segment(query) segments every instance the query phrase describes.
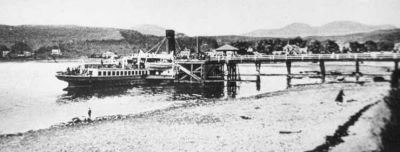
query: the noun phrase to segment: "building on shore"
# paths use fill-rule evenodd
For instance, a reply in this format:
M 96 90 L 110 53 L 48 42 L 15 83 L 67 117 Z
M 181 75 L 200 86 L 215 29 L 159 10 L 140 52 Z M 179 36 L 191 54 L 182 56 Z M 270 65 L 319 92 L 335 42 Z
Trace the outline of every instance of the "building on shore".
M 300 54 L 300 48 L 296 45 L 292 45 L 288 44 L 283 47 L 283 52 L 287 53 L 285 54 L 295 55 Z
M 393 51 L 396 52 L 400 52 L 400 43 L 395 43 L 394 46 Z
M 102 55 L 103 58 L 114 58 L 118 56 L 113 52 L 109 51 L 108 51 L 106 53 L 105 51 Z
M 7 55 L 11 52 L 8 50 L 4 50 L 0 52 L 1 54 L 2 59 L 3 58 L 7 57 Z
M 15 58 L 26 58 L 31 57 L 35 54 L 33 52 L 29 51 L 8 51 L 10 52 L 6 52 L 6 56 L 8 57 Z
M 179 56 L 182 58 L 189 58 L 191 54 L 190 49 L 185 49 L 181 51 L 180 50 Z
M 51 55 L 60 56 L 62 55 L 62 53 L 60 49 L 52 49 L 51 51 Z
M 216 49 L 217 52 L 223 52 L 224 55 L 229 56 L 237 55 L 237 51 L 239 51 L 239 49 L 228 44 L 226 44 Z

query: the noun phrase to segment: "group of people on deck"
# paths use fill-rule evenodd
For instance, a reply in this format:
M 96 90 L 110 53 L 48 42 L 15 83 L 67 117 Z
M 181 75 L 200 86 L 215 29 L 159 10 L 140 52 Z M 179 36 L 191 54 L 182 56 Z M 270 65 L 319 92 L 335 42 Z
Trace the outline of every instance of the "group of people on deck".
M 80 69 L 78 68 L 74 68 L 70 69 L 69 66 L 66 71 L 66 74 L 69 75 L 75 75 L 80 74 Z

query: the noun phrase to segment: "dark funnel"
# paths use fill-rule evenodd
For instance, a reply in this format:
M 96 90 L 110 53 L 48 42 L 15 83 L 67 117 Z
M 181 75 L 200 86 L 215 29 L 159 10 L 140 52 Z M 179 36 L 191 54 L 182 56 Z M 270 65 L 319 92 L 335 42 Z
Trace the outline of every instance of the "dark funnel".
M 175 57 L 176 54 L 174 53 L 176 52 L 175 49 L 175 34 L 174 30 L 166 30 L 167 47 L 167 51 L 169 54 L 172 50 Z

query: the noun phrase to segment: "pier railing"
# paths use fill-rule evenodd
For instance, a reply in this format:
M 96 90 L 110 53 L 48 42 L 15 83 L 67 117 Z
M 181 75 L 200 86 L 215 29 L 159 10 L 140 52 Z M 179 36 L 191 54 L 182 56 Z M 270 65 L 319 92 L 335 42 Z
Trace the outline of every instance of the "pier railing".
M 211 57 L 208 61 L 215 62 L 230 62 L 228 61 L 237 62 L 272 62 L 295 61 L 317 61 L 321 60 L 328 61 L 358 61 L 356 60 L 363 61 L 396 61 L 400 60 L 400 53 L 350 53 L 348 54 L 312 54 L 290 55 L 251 55 L 229 56 L 221 56 Z

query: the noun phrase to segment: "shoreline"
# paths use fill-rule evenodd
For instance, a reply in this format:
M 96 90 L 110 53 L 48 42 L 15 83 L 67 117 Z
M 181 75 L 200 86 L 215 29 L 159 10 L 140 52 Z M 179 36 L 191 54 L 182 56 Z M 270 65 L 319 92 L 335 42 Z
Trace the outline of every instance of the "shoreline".
M 206 127 L 208 129 L 207 124 L 214 125 L 220 123 L 239 123 L 237 119 L 242 120 L 239 118 L 233 118 L 226 116 L 230 119 L 225 120 L 226 115 L 220 113 L 226 113 L 226 111 L 220 109 L 223 107 L 245 107 L 251 105 L 260 105 L 258 109 L 264 109 L 261 105 L 269 107 L 273 105 L 278 106 L 277 109 L 291 104 L 293 97 L 289 96 L 308 98 L 308 97 L 299 96 L 300 92 L 304 92 L 309 93 L 315 91 L 326 90 L 330 90 L 344 87 L 364 89 L 372 89 L 376 87 L 380 88 L 384 88 L 390 84 L 382 83 L 366 83 L 364 87 L 357 84 L 323 84 L 300 86 L 279 91 L 272 92 L 236 99 L 227 99 L 217 100 L 213 99 L 205 101 L 196 100 L 189 103 L 183 103 L 172 106 L 166 109 L 161 109 L 143 113 L 131 115 L 124 115 L 106 116 L 108 117 L 103 119 L 95 118 L 99 120 L 92 123 L 82 124 L 75 125 L 71 127 L 54 127 L 34 131 L 30 131 L 11 136 L 1 136 L 2 143 L 7 140 L 18 138 L 26 138 L 32 136 L 52 136 L 52 134 L 58 134 L 61 132 L 67 132 L 68 134 L 85 130 L 94 126 L 102 128 L 103 127 L 111 127 L 113 123 L 122 124 L 138 121 L 159 125 L 167 122 L 163 119 L 158 118 L 165 118 L 172 121 L 167 123 L 175 124 L 178 119 L 178 128 L 180 123 L 187 124 L 197 124 L 201 126 L 203 124 L 207 125 L 199 128 L 200 129 Z M 334 105 L 333 110 L 340 110 L 341 108 L 346 111 L 343 107 L 339 107 L 333 103 L 333 98 L 332 102 L 322 101 L 318 102 L 312 101 L 315 106 L 320 106 L 325 107 L 324 104 L 328 104 L 333 107 Z M 290 127 L 280 131 L 288 131 L 294 134 L 301 134 L 310 133 L 306 130 L 295 133 L 300 130 Z M 251 114 L 247 114 L 250 109 L 246 109 L 242 112 L 243 120 L 249 118 L 249 121 L 254 121 L 254 116 Z M 192 114 L 193 110 L 199 112 L 205 109 L 216 109 L 217 113 L 211 112 L 212 113 Z M 364 105 L 349 105 L 354 107 L 345 114 L 350 115 Z M 273 100 L 275 99 L 282 100 L 283 103 L 275 102 L 271 105 L 259 101 L 264 100 Z M 315 141 L 316 140 L 322 143 L 314 142 L 314 146 L 322 144 L 323 136 L 318 139 L 310 139 Z M 332 109 L 324 109 L 328 111 L 320 111 L 323 114 L 329 113 Z M 302 150 L 309 150 L 313 148 L 312 146 L 308 146 L 307 148 L 303 147 Z M 184 115 L 188 113 L 189 119 L 181 116 L 182 111 Z M 298 116 L 292 115 L 287 115 L 287 117 L 292 117 L 296 118 Z M 335 130 L 337 126 L 326 127 Z M 260 124 L 259 120 L 251 123 Z M 154 138 L 146 138 L 146 140 L 154 140 Z M 304 107 L 300 102 L 297 106 Z M 325 131 L 325 134 L 328 135 L 330 131 Z M 336 91 L 328 94 L 332 94 L 336 95 Z M 312 109 L 319 111 L 318 110 L 313 107 L 309 107 Z M 222 128 L 228 129 L 224 124 Z M 316 97 L 324 100 L 324 97 Z M 229 110 L 230 111 L 235 113 L 234 109 Z M 305 112 L 305 114 L 313 114 L 309 112 Z M 342 117 L 343 121 L 348 117 Z M 274 120 L 278 123 L 286 123 Z M 306 145 L 310 145 L 310 143 L 305 142 Z M 294 104 L 293 108 L 298 109 Z M 257 127 L 255 128 L 263 130 L 262 128 Z M 287 150 L 292 149 L 286 146 Z M 270 118 L 261 118 L 265 120 Z M 289 125 L 292 120 L 289 119 Z M 377 90 L 381 92 L 385 90 Z M 355 97 L 363 97 L 363 95 Z M 282 112 L 276 111 L 278 114 Z M 275 119 L 279 120 L 279 116 Z M 291 99 L 291 102 L 286 101 Z M 292 122 L 297 124 L 297 121 Z M 242 125 L 244 124 L 239 125 L 239 129 Z M 317 120 L 322 119 L 318 117 Z M 195 136 L 191 136 L 190 137 L 195 138 Z M 275 127 L 273 125 L 269 127 Z M 295 148 L 294 150 L 300 150 Z M 357 93 L 362 94 L 362 92 Z M 371 103 L 372 101 L 367 102 Z
M 0 63 L 18 63 L 35 62 L 41 63 L 45 62 L 52 63 L 56 63 L 74 62 L 80 62 L 82 58 L 80 57 L 76 57 L 78 58 L 60 58 L 56 59 L 56 62 L 52 59 L 18 59 L 0 59 Z M 85 61 L 90 62 L 100 62 L 100 60 L 105 60 L 107 59 L 99 58 L 84 58 Z
M 223 102 L 233 100 L 230 98 L 222 98 L 220 99 L 197 99 L 193 100 L 189 99 L 184 103 L 176 103 L 169 107 L 162 109 L 157 109 L 149 111 L 131 114 L 124 115 L 120 114 L 116 115 L 112 115 L 96 117 L 92 120 L 88 121 L 89 120 L 80 119 L 81 122 L 77 123 L 72 122 L 72 119 L 79 117 L 74 117 L 68 122 L 63 122 L 49 126 L 50 127 L 35 130 L 31 130 L 20 132 L 12 133 L 0 134 L 0 139 L 6 137 L 21 136 L 25 134 L 35 132 L 39 132 L 44 130 L 48 130 L 60 128 L 73 127 L 88 125 L 90 124 L 101 123 L 105 121 L 113 121 L 126 119 L 147 117 L 180 108 L 184 108 L 214 104 L 217 102 Z M 288 89 L 270 92 L 238 98 L 232 99 L 235 100 L 247 100 L 273 96 L 280 95 L 288 91 Z M 297 85 L 301 87 L 306 86 L 321 85 L 316 83 L 315 84 Z
M 323 85 L 335 85 L 340 84 L 344 85 L 349 84 L 354 84 L 363 85 L 363 82 L 331 82 L 322 84 L 320 83 L 303 84 L 295 85 L 288 89 L 281 90 L 253 95 L 245 97 L 235 98 L 208 99 L 197 99 L 193 100 L 189 99 L 184 104 L 183 102 L 179 103 L 180 102 L 173 104 L 173 105 L 163 109 L 157 109 L 144 112 L 122 115 L 124 114 L 100 116 L 92 119 L 94 120 L 88 120 L 87 117 L 81 118 L 83 117 L 72 117 L 70 121 L 66 122 L 62 122 L 57 124 L 54 124 L 46 128 L 40 128 L 42 129 L 24 131 L 20 132 L 0 134 L 0 139 L 3 137 L 21 136 L 27 133 L 35 132 L 45 130 L 50 130 L 56 128 L 73 127 L 81 125 L 86 125 L 104 122 L 105 121 L 113 121 L 118 120 L 140 118 L 150 116 L 177 109 L 182 108 L 186 108 L 199 106 L 203 106 L 217 103 L 218 102 L 223 102 L 239 100 L 250 100 L 282 95 L 291 91 L 298 91 L 305 87 L 309 87 L 313 90 L 313 87 L 317 87 Z M 73 122 L 73 118 L 79 118 L 79 122 Z M 375 82 L 366 82 L 369 83 L 377 83 Z M 382 83 L 389 82 L 386 81 Z

